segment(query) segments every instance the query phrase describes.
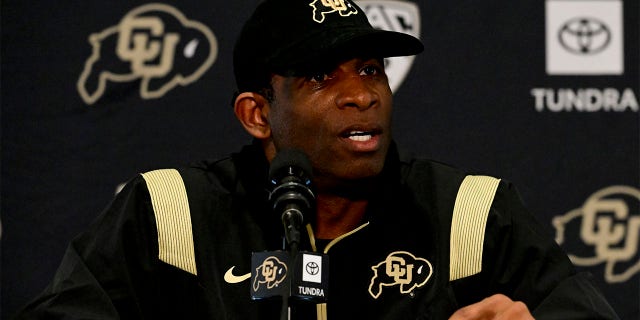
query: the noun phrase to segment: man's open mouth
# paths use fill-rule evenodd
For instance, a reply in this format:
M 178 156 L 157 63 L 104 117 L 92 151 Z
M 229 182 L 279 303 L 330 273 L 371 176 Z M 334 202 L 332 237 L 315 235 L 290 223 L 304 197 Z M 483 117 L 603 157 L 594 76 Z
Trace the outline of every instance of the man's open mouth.
M 351 131 L 345 136 L 349 139 L 355 141 L 367 141 L 371 139 L 374 135 L 376 133 L 369 131 Z

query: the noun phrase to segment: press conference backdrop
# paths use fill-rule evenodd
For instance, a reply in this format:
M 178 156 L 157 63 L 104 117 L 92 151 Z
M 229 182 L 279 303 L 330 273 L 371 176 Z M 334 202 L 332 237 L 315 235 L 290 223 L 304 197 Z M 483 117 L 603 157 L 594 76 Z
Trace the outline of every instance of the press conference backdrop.
M 375 26 L 413 34 L 424 40 L 426 52 L 415 57 L 387 60 L 387 68 L 395 96 L 394 136 L 402 149 L 468 170 L 498 176 L 516 183 L 529 209 L 545 224 L 579 269 L 591 272 L 623 320 L 640 318 L 640 234 L 639 8 L 638 0 L 592 0 L 398 1 L 358 1 Z M 232 47 L 236 36 L 257 1 L 78 1 L 63 3 L 35 0 L 1 2 L 2 26 L 2 239 L 2 317 L 11 315 L 50 281 L 68 242 L 98 215 L 122 183 L 140 172 L 224 156 L 251 140 L 234 118 L 230 105 L 233 90 Z

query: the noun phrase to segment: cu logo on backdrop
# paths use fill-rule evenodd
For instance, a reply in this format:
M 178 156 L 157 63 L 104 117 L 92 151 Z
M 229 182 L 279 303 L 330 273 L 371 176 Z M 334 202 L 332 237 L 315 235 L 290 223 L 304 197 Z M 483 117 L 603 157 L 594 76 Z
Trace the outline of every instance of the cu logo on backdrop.
M 570 258 L 575 265 L 587 267 L 604 264 L 604 279 L 609 283 L 618 283 L 627 281 L 636 274 L 640 273 L 640 256 L 638 249 L 640 238 L 640 189 L 627 186 L 611 186 L 598 191 L 591 195 L 585 202 L 582 207 L 570 211 L 563 215 L 554 217 L 552 223 L 556 231 L 556 241 L 568 251 Z
M 582 55 L 596 54 L 606 49 L 611 41 L 612 34 L 610 28 L 603 22 L 597 19 L 588 17 L 578 17 L 570 20 L 563 24 L 558 32 L 558 38 L 559 42 L 564 49 L 572 53 Z
M 121 83 L 125 82 L 140 81 L 139 93 L 142 99 L 160 98 L 178 85 L 185 86 L 198 80 L 215 62 L 219 50 L 216 38 L 210 29 L 202 23 L 189 19 L 181 12 L 175 8 L 166 4 L 152 3 L 135 8 L 125 15 L 117 25 L 108 28 L 98 33 L 90 34 L 89 41 L 92 47 L 92 54 L 88 59 L 77 83 L 78 92 L 86 104 L 92 105 L 104 95 L 109 82 Z

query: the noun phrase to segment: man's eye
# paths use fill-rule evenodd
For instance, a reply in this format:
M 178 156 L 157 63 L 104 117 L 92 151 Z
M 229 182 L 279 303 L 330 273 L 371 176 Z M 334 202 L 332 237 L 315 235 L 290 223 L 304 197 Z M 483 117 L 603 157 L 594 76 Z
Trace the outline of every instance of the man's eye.
M 372 65 L 367 65 L 361 69 L 361 73 L 364 75 L 375 75 L 379 73 L 380 72 L 380 68 L 376 66 Z
M 309 80 L 315 82 L 321 82 L 326 81 L 329 77 L 330 76 L 326 73 L 319 72 L 321 73 L 314 74 L 308 77 Z

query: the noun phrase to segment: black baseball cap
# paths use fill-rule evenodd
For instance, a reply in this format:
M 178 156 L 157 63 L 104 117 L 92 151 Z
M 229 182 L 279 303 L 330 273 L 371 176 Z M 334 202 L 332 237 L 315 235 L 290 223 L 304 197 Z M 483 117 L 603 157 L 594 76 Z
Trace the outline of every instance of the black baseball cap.
M 300 71 L 325 63 L 329 60 L 337 61 L 344 58 L 350 58 L 360 55 L 371 57 L 385 57 L 414 55 L 423 51 L 424 47 L 420 40 L 405 33 L 381 30 L 372 27 L 363 10 L 350 0 L 264 0 L 257 8 L 245 24 L 237 40 L 234 50 L 234 73 L 239 91 L 257 91 L 264 84 L 265 78 L 272 73 L 285 74 Z

